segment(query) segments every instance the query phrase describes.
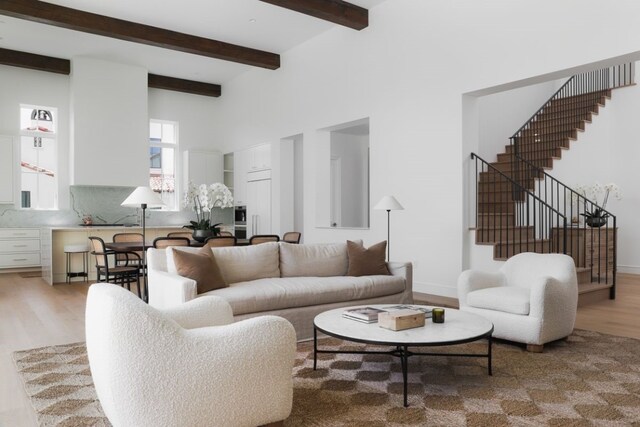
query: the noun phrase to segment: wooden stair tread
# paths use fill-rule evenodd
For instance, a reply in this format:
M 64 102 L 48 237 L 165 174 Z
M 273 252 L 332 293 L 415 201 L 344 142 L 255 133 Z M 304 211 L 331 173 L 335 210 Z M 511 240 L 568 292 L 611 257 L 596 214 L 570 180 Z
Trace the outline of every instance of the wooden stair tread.
M 600 290 L 607 289 L 611 288 L 613 286 L 612 283 L 608 283 L 608 284 L 603 282 L 599 283 L 595 282 L 590 282 L 592 283 L 586 283 L 578 284 L 578 293 L 581 294 L 598 291 Z

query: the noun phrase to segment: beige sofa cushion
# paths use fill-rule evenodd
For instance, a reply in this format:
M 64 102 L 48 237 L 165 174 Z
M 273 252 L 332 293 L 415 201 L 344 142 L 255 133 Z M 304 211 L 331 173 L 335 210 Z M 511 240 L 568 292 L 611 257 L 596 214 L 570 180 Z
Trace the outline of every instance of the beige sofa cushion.
M 226 288 L 214 290 L 202 295 L 214 295 L 222 297 L 230 303 L 235 316 L 250 313 L 254 313 L 289 308 L 320 305 L 348 301 L 353 301 L 353 305 L 357 305 L 359 300 L 402 293 L 406 285 L 404 277 L 394 276 L 367 276 L 359 277 L 343 276 L 341 277 L 305 277 L 271 278 L 233 284 Z
M 257 245 L 213 248 L 212 250 L 225 279 L 228 284 L 248 281 L 266 278 L 275 278 L 280 277 L 279 258 L 279 247 L 277 242 L 270 242 Z
M 282 277 L 320 277 L 345 276 L 348 268 L 347 243 L 317 244 L 303 244 L 303 245 L 280 242 L 280 270 Z M 354 242 L 362 245 L 361 239 Z
M 280 277 L 279 260 L 279 248 L 277 242 L 248 246 L 222 247 L 212 248 L 216 261 L 227 284 L 242 282 L 266 278 L 275 278 Z M 167 269 L 169 273 L 177 274 L 172 251 L 167 251 Z M 174 249 L 184 251 L 197 252 L 199 248 L 183 247 Z

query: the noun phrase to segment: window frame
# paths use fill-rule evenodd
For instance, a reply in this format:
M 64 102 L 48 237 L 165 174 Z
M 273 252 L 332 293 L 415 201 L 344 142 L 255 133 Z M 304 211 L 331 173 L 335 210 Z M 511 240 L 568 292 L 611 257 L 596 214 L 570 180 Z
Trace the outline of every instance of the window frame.
M 16 199 L 16 209 L 23 210 L 56 211 L 60 210 L 59 205 L 59 176 L 60 172 L 59 153 L 58 132 L 59 122 L 58 115 L 59 109 L 55 107 L 25 103 L 19 103 L 19 121 L 20 119 L 18 142 L 18 159 L 19 181 L 18 197 Z M 35 199 L 37 206 L 22 207 L 23 179 L 22 163 L 23 159 L 22 144 L 22 138 L 32 138 L 51 139 L 53 147 L 53 163 L 55 164 L 54 177 L 53 175 L 55 192 L 53 203 L 53 207 L 44 208 L 39 206 L 40 196 Z M 46 110 L 51 112 L 53 130 L 49 132 L 34 130 L 27 130 L 22 128 L 22 109 L 29 110 Z M 38 176 L 37 184 L 38 196 L 40 193 L 40 177 Z M 29 198 L 33 202 L 33 198 Z M 38 172 L 37 175 L 43 172 Z
M 160 153 L 162 153 L 162 149 L 172 149 L 174 152 L 173 158 L 174 182 L 174 208 L 162 207 L 157 210 L 164 211 L 175 212 L 180 211 L 180 199 L 178 196 L 180 193 L 180 181 L 178 178 L 181 172 L 179 158 L 179 122 L 170 120 L 150 119 L 149 122 L 149 147 L 148 151 L 151 155 L 151 151 L 150 149 L 155 147 L 160 148 Z M 151 138 L 151 125 L 155 123 L 161 125 L 165 124 L 169 124 L 173 126 L 174 139 L 174 143 L 163 142 L 155 140 Z M 149 178 L 151 178 L 151 163 L 149 160 L 148 168 Z M 161 170 L 164 163 L 161 155 L 160 168 Z

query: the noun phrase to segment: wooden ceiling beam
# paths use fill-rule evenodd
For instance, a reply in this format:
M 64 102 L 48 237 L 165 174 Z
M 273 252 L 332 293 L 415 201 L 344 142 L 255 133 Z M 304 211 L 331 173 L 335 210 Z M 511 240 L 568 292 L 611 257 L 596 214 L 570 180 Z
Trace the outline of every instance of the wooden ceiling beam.
M 167 49 L 270 69 L 277 69 L 280 65 L 280 56 L 277 54 L 205 38 L 105 16 L 35 0 L 1 0 L 0 5 L 0 14 L 30 21 L 69 29 Z
M 70 74 L 70 62 L 69 60 L 40 55 L 24 52 L 0 48 L 0 64 L 36 70 L 68 75 Z
M 0 65 L 6 65 L 66 75 L 70 75 L 70 60 L 29 53 L 0 48 Z M 153 74 L 148 74 L 148 87 L 182 92 L 192 94 L 215 97 L 221 96 L 221 85 L 176 78 Z
M 221 86 L 217 84 L 213 84 L 164 76 L 152 74 L 148 74 L 148 87 L 182 92 L 192 94 L 215 97 L 219 97 L 221 94 Z
M 359 6 L 340 0 L 261 0 L 261 1 L 288 9 L 358 30 L 362 30 L 368 26 L 368 10 Z

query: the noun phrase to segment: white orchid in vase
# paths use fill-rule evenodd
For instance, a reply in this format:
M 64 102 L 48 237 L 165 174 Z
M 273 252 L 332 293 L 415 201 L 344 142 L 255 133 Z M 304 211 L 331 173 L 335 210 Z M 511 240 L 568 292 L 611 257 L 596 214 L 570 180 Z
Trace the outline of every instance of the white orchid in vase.
M 189 225 L 183 227 L 194 230 L 200 230 L 211 231 L 214 235 L 219 233 L 217 226 L 223 223 L 212 224 L 212 213 L 216 207 L 224 209 L 224 208 L 233 207 L 233 197 L 228 187 L 221 183 L 214 183 L 210 185 L 205 184 L 201 184 L 197 186 L 190 181 L 183 201 L 183 207 L 189 207 L 190 205 L 196 214 L 196 221 L 190 221 Z
M 600 227 L 604 225 L 609 214 L 605 209 L 611 192 L 617 200 L 621 200 L 622 196 L 619 187 L 614 183 L 603 185 L 596 183 L 592 186 L 581 186 L 577 187 L 577 192 L 588 199 L 592 201 L 592 210 L 579 214 L 585 217 L 587 224 L 591 226 Z M 604 194 L 601 206 L 598 206 L 600 196 Z

